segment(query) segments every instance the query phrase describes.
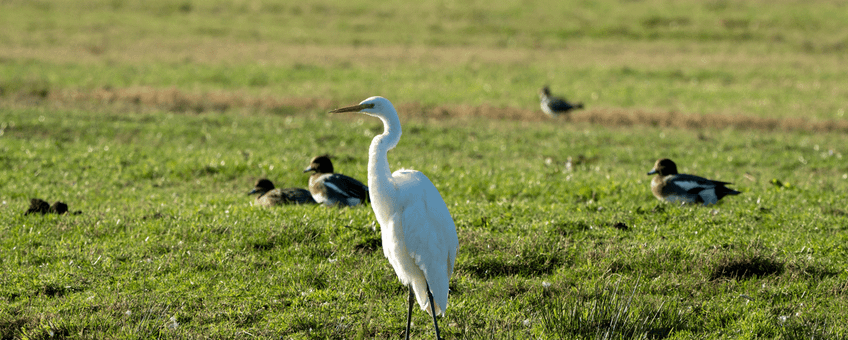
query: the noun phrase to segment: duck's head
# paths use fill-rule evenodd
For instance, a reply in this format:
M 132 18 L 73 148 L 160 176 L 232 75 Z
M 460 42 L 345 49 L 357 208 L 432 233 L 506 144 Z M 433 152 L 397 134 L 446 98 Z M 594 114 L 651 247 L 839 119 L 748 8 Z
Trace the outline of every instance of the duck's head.
M 540 89 L 539 94 L 540 98 L 544 98 L 545 97 L 550 96 L 550 91 L 548 86 L 546 84 L 544 87 Z
M 275 187 L 273 183 L 270 180 L 264 178 L 257 180 L 257 181 L 253 190 L 252 190 L 247 194 L 263 194 L 274 189 Z
M 330 111 L 330 113 L 359 112 L 367 114 L 375 117 L 384 118 L 397 117 L 397 112 L 390 101 L 380 96 L 373 96 L 359 103 L 361 104 L 340 108 Z
M 672 160 L 665 158 L 656 161 L 654 168 L 647 174 L 650 175 L 657 174 L 661 176 L 669 175 L 678 174 L 677 168 L 675 163 Z
M 322 155 L 316 157 L 311 160 L 310 165 L 302 172 L 308 172 L 313 171 L 317 173 L 333 173 L 334 169 L 331 161 L 329 155 Z

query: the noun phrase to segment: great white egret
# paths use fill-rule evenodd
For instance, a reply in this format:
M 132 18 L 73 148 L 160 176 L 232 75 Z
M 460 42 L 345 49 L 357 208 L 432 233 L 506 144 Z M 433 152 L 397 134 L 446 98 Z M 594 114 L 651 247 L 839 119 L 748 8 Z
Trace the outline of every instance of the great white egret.
M 247 194 L 260 194 L 256 199 L 256 204 L 260 206 L 271 207 L 286 204 L 312 204 L 316 203 L 308 190 L 300 188 L 276 188 L 270 180 L 264 178 L 257 181 L 254 188 Z
M 391 173 L 386 153 L 397 145 L 401 136 L 401 127 L 397 112 L 389 100 L 376 96 L 367 99 L 357 105 L 336 109 L 330 113 L 359 112 L 378 118 L 383 122 L 384 132 L 373 138 L 369 149 L 368 178 L 372 208 L 381 227 L 383 250 L 401 282 L 409 288 L 406 338 L 409 339 L 413 293 L 422 310 L 432 315 L 437 338 L 440 338 L 436 316 L 444 313 L 448 305 L 449 278 L 453 271 L 458 243 L 455 225 L 446 204 L 437 189 L 425 175 L 419 171 L 402 169 Z
M 575 103 L 573 104 L 568 102 L 563 98 L 551 96 L 551 94 L 548 86 L 544 86 L 539 93 L 541 104 L 541 109 L 547 114 L 552 117 L 556 117 L 560 114 L 564 114 L 574 109 L 583 109 L 583 103 Z
M 657 161 L 654 167 L 647 175 L 656 174 L 651 183 L 652 194 L 661 201 L 687 203 L 701 203 L 705 205 L 715 204 L 723 197 L 727 195 L 736 195 L 741 193 L 724 186 L 732 183 L 711 180 L 693 175 L 683 174 L 679 174 L 675 163 L 671 159 L 664 158 Z
M 327 154 L 313 158 L 309 165 L 303 172 L 315 172 L 310 176 L 308 188 L 314 200 L 319 203 L 329 206 L 339 205 L 344 206 L 355 206 L 368 200 L 368 187 L 359 181 L 348 176 L 340 174 L 335 174 L 332 162 Z

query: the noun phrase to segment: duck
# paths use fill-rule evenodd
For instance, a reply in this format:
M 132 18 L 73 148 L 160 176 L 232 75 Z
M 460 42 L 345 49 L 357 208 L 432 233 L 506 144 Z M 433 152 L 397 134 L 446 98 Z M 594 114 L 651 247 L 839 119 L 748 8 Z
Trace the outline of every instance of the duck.
M 262 178 L 256 181 L 254 189 L 249 192 L 248 195 L 259 194 L 254 203 L 259 206 L 270 207 L 288 204 L 314 204 L 316 203 L 308 190 L 301 188 L 275 188 L 273 182 L 266 178 Z
M 545 86 L 540 90 L 539 94 L 542 111 L 552 117 L 556 117 L 560 114 L 565 114 L 574 109 L 583 109 L 583 103 L 570 103 L 563 98 L 551 96 L 550 90 L 548 86 Z
M 334 168 L 328 155 L 323 155 L 312 158 L 309 166 L 302 172 L 313 172 L 308 181 L 308 187 L 312 197 L 317 203 L 329 206 L 355 206 L 366 202 L 370 202 L 368 187 L 360 181 L 345 175 L 334 173 Z
M 725 186 L 733 183 L 712 180 L 688 174 L 679 174 L 675 163 L 667 157 L 656 161 L 653 169 L 647 175 L 656 175 L 651 182 L 651 189 L 654 196 L 661 201 L 686 204 L 687 203 L 697 203 L 705 205 L 716 204 L 719 200 L 728 195 L 739 195 L 741 192 L 731 189 Z

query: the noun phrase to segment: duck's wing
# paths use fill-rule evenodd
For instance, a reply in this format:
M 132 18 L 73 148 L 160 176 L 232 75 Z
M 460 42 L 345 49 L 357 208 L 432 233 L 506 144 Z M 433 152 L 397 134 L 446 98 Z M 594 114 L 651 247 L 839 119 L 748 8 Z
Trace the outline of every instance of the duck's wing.
M 722 183 L 697 176 L 685 174 L 670 175 L 666 180 L 666 186 L 672 186 L 676 188 L 678 192 L 685 192 L 693 194 L 696 194 L 700 191 L 706 189 L 713 188 Z
M 682 195 L 684 193 L 695 202 L 707 205 L 716 203 L 724 196 L 730 194 L 736 194 L 740 193 L 724 186 L 732 183 L 712 180 L 697 176 L 685 174 L 677 174 L 679 175 L 669 176 L 670 178 L 666 183 L 666 187 Z
M 300 204 L 307 204 L 316 203 L 311 194 L 308 190 L 300 188 L 285 188 L 280 190 L 285 203 Z
M 323 182 L 328 200 L 341 203 L 347 205 L 355 205 L 368 200 L 368 189 L 366 185 L 359 181 L 351 177 L 339 174 L 331 174 L 323 178 Z

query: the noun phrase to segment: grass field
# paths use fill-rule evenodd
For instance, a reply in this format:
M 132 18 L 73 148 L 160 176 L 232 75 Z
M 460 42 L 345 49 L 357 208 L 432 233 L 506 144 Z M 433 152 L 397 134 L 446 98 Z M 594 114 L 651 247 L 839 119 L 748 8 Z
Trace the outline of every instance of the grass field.
M 280 186 L 306 186 L 307 176 L 301 172 L 312 156 L 330 153 L 339 172 L 365 180 L 369 140 L 383 130 L 378 121 L 362 115 L 327 115 L 325 111 L 380 94 L 398 106 L 405 134 L 389 158 L 392 167 L 425 171 L 440 190 L 456 222 L 460 243 L 447 314 L 440 321 L 445 339 L 702 338 L 848 339 L 848 196 L 848 118 L 846 6 L 839 1 L 625 1 L 421 2 L 317 1 L 293 4 L 234 1 L 4 1 L 0 6 L 0 339 L 97 338 L 276 338 L 293 339 L 402 338 L 406 292 L 381 252 L 380 230 L 369 207 L 338 209 L 309 206 L 253 207 L 248 192 L 257 178 L 268 177 Z M 729 182 L 742 193 L 711 207 L 671 206 L 652 198 L 646 173 L 660 157 L 672 157 L 685 172 Z M 549 119 L 540 112 L 536 92 L 543 84 L 588 106 L 568 119 Z M 77 215 L 23 216 L 32 197 L 66 202 Z M 433 338 L 428 316 L 416 308 L 412 337 Z

